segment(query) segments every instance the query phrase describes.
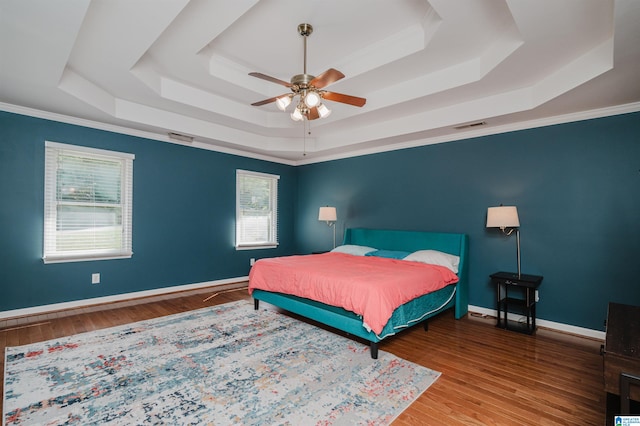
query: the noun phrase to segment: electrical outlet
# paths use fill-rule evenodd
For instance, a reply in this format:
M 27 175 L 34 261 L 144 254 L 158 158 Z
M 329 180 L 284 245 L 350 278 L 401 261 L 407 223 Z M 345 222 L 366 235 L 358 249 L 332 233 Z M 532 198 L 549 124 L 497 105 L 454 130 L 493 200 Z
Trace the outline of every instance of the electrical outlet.
M 250 261 L 250 266 L 253 266 L 254 265 L 256 260 L 254 259 L 256 258 L 251 258 Z
M 535 290 L 535 302 L 539 302 L 539 291 L 537 290 Z
M 99 284 L 100 282 L 100 273 L 93 273 L 91 277 L 91 283 L 94 284 Z

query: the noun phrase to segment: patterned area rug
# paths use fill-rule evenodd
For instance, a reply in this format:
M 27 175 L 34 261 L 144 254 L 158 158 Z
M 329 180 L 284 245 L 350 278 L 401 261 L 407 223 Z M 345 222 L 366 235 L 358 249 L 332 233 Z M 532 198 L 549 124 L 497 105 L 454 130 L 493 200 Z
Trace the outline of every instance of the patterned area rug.
M 439 373 L 380 351 L 378 360 L 371 359 L 367 346 L 265 308 L 254 311 L 252 302 L 247 300 L 39 343 L 5 349 L 4 423 L 8 425 L 107 424 L 193 424 L 378 425 L 389 424 L 439 377 Z

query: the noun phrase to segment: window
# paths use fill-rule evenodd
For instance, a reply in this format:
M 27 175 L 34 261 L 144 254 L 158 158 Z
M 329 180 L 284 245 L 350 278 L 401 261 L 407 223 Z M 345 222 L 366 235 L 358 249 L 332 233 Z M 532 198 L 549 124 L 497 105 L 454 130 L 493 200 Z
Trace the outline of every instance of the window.
M 134 155 L 63 144 L 46 141 L 45 148 L 44 258 L 45 263 L 121 258 L 132 257 L 132 188 Z
M 277 247 L 278 242 L 277 229 L 277 222 L 278 218 L 277 211 L 277 188 L 279 176 L 241 170 L 236 170 L 236 249 L 271 248 Z

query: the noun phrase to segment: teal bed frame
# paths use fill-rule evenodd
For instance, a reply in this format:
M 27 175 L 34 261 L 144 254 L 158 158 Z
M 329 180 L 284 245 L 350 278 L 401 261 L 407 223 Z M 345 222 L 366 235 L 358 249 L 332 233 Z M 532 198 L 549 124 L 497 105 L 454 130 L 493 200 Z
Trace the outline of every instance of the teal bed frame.
M 458 276 L 459 280 L 455 287 L 455 291 L 448 296 L 441 294 L 445 289 L 421 297 L 407 304 L 429 304 L 430 297 L 436 299 L 435 308 L 426 311 L 417 316 L 415 321 L 406 326 L 423 323 L 426 331 L 428 319 L 450 308 L 454 308 L 456 320 L 466 316 L 468 309 L 468 236 L 464 234 L 423 232 L 419 231 L 386 230 L 359 228 L 350 228 L 345 231 L 343 244 L 362 245 L 384 250 L 413 251 L 430 249 L 449 253 L 460 257 Z M 354 313 L 341 308 L 287 294 L 271 292 L 255 289 L 252 294 L 254 301 L 254 306 L 257 311 L 261 300 L 280 308 L 367 340 L 370 344 L 371 357 L 377 360 L 379 342 L 399 330 L 385 330 L 379 335 L 365 329 L 361 317 Z M 443 303 L 439 301 L 443 296 L 447 298 Z

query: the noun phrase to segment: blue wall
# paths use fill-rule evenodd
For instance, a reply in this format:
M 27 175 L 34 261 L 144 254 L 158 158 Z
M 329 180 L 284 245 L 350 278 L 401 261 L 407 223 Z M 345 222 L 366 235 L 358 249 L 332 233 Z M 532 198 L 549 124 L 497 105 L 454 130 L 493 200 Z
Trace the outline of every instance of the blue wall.
M 467 233 L 470 238 L 470 304 L 495 310 L 494 293 L 488 275 L 499 270 L 516 271 L 516 236 L 505 237 L 498 230 L 485 228 L 487 206 L 517 205 L 521 224 L 522 269 L 524 273 L 543 275 L 537 317 L 547 320 L 602 331 L 608 301 L 640 305 L 640 113 L 635 113 L 421 147 L 304 166 L 299 168 L 297 229 L 306 231 L 296 233 L 298 248 L 304 252 L 330 248 L 332 236 L 326 225 L 317 221 L 317 207 L 327 205 L 337 206 L 339 242 L 345 227 L 366 227 Z
M 290 254 L 294 252 L 294 226 L 296 182 L 297 171 L 294 167 L 150 140 L 9 113 L 0 113 L 0 230 L 0 311 L 30 307 L 124 293 L 238 277 L 249 275 L 249 258 Z M 134 163 L 133 257 L 129 259 L 53 264 L 44 264 L 41 258 L 43 244 L 44 140 L 132 153 L 136 156 Z M 237 168 L 281 175 L 279 189 L 279 249 L 236 251 L 234 247 L 235 223 L 235 173 Z M 101 273 L 101 284 L 91 285 L 91 273 Z
M 538 308 L 538 318 L 602 331 L 608 301 L 640 305 L 640 222 L 640 113 L 636 113 L 296 167 L 245 158 L 13 114 L 0 112 L 0 286 L 0 311 L 245 276 L 249 269 L 249 259 L 330 249 L 333 230 L 317 220 L 318 206 L 331 205 L 338 207 L 338 242 L 345 227 L 366 227 L 467 233 L 470 237 L 470 304 L 495 309 L 494 292 L 487 275 L 500 270 L 516 270 L 515 239 L 485 228 L 486 208 L 501 204 L 518 206 L 521 223 L 523 272 L 544 275 Z M 133 257 L 129 259 L 44 265 L 42 259 L 44 140 L 134 153 Z M 235 213 L 235 172 L 237 168 L 279 174 L 280 247 L 275 250 L 236 251 L 233 246 Z M 93 272 L 101 272 L 102 284 L 90 285 Z

